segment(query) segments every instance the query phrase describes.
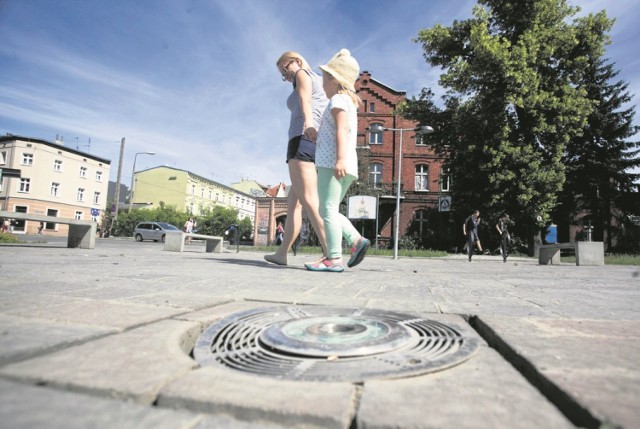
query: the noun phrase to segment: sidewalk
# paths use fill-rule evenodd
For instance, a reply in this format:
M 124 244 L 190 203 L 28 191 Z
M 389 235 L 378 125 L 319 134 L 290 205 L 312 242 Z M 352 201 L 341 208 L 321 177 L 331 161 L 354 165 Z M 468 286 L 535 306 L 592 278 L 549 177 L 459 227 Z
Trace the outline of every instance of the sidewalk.
M 162 244 L 100 238 L 93 250 L 63 248 L 64 244 L 0 245 L 0 421 L 5 428 L 130 428 L 290 428 L 294 427 L 371 428 L 503 428 L 640 427 L 640 268 L 629 266 L 540 266 L 533 258 L 511 258 L 505 265 L 498 256 L 476 256 L 470 264 L 464 255 L 428 259 L 368 257 L 358 266 L 343 273 L 311 273 L 302 267 L 316 255 L 291 255 L 289 268 L 266 264 L 262 253 L 227 249 L 223 254 L 207 254 L 201 244 L 190 245 L 184 253 L 164 252 Z M 362 383 L 290 381 L 250 375 L 220 366 L 199 366 L 190 354 L 200 333 L 216 321 L 245 309 L 286 306 L 317 305 L 376 309 L 413 314 L 467 327 L 478 339 L 481 347 L 466 361 L 449 369 L 413 377 L 366 381 Z

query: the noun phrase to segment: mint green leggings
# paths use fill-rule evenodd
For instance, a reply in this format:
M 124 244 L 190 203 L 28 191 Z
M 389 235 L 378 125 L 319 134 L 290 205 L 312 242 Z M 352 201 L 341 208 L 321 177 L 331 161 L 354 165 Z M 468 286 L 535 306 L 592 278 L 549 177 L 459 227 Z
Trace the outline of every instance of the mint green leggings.
M 318 182 L 319 212 L 324 222 L 325 232 L 327 243 L 327 257 L 330 259 L 342 258 L 342 252 L 341 244 L 343 236 L 348 244 L 352 245 L 360 236 L 356 229 L 346 217 L 340 213 L 339 206 L 355 177 L 348 175 L 339 180 L 335 178 L 333 169 L 318 167 Z

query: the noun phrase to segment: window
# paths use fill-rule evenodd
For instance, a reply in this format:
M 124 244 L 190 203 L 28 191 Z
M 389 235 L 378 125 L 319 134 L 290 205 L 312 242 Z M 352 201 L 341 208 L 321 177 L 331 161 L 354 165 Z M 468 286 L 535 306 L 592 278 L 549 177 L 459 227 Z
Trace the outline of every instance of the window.
M 416 165 L 415 170 L 415 191 L 429 191 L 428 184 L 428 165 L 419 164 L 421 165 Z
M 74 219 L 77 220 L 82 220 L 82 218 L 83 212 L 81 211 L 75 211 Z
M 210 189 L 208 195 L 209 195 L 208 199 L 211 200 L 213 199 L 213 193 Z
M 369 183 L 372 188 L 376 189 L 380 189 L 382 185 L 382 172 L 383 168 L 382 164 L 378 163 L 372 163 L 369 167 Z
M 87 172 L 87 168 L 85 167 L 80 167 L 80 177 L 82 178 L 86 178 Z
M 425 136 L 421 133 L 416 133 L 415 138 L 415 142 L 416 146 L 427 146 Z
M 428 220 L 428 215 L 426 210 L 419 210 L 415 212 L 414 221 L 415 227 L 418 231 L 421 238 L 427 232 Z
M 55 196 L 59 196 L 60 184 L 55 182 L 52 182 L 50 191 L 50 195 Z
M 374 102 L 370 102 L 369 108 L 369 112 L 371 113 L 375 113 L 375 104 Z
M 77 201 L 84 201 L 84 195 L 85 189 L 83 188 L 78 188 L 77 197 Z
M 191 186 L 191 194 L 194 195 L 195 195 L 196 191 L 196 186 L 197 185 L 193 184 Z
M 442 171 L 440 181 L 440 190 L 443 192 L 449 192 L 450 190 L 451 179 L 450 170 L 451 169 L 447 168 Z
M 96 171 L 96 180 L 97 182 L 101 182 L 102 180 L 102 172 L 100 171 Z
M 27 153 L 23 153 L 22 156 L 22 160 L 21 164 L 24 165 L 33 165 L 33 154 Z
M 6 151 L 2 151 L 1 153 L 0 151 L 0 164 L 6 164 L 6 156 L 7 152 Z
M 201 188 L 201 197 L 204 198 L 205 193 L 205 189 L 203 188 Z
M 93 204 L 97 204 L 96 205 L 100 203 L 100 192 L 94 192 L 93 200 Z
M 60 160 L 54 160 L 54 164 L 53 169 L 54 171 L 61 172 L 62 170 L 62 161 Z
M 369 144 L 383 144 L 383 133 L 382 131 L 380 132 L 370 132 L 369 135 Z M 371 124 L 371 126 L 377 125 L 382 126 L 384 125 L 380 124 Z
M 18 192 L 30 193 L 30 179 L 28 178 L 21 178 L 20 180 Z

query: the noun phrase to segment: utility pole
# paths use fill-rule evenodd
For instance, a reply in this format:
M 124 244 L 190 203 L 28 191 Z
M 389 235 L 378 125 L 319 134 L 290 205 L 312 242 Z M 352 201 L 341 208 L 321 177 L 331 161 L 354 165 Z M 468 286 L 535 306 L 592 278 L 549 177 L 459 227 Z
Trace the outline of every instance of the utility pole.
M 121 140 L 121 145 L 120 149 L 118 169 L 116 186 L 115 193 L 115 203 L 114 201 L 115 208 L 115 212 L 112 221 L 109 233 L 111 237 L 111 232 L 113 225 L 117 220 L 119 208 L 119 204 L 121 181 L 121 177 L 123 161 L 125 142 L 124 136 Z

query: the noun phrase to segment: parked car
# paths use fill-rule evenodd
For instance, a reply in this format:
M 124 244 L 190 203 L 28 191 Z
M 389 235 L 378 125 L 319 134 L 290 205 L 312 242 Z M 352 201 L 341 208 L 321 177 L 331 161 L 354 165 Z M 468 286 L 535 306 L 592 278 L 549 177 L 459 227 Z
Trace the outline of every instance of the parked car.
M 137 241 L 150 240 L 164 242 L 166 233 L 171 232 L 180 231 L 180 229 L 169 223 L 157 222 L 141 222 L 134 228 L 133 236 Z

